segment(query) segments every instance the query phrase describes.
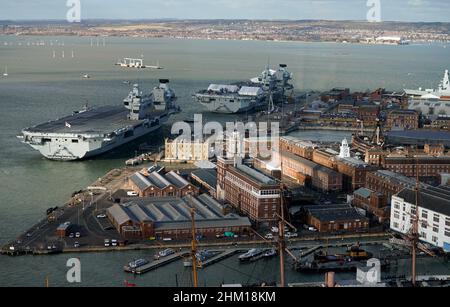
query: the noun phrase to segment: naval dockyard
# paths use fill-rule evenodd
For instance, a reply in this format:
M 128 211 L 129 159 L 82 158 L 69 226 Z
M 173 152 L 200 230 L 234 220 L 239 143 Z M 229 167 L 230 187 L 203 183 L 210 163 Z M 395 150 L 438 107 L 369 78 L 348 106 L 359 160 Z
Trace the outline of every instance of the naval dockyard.
M 194 141 L 167 136 L 163 147 L 149 146 L 139 154 L 134 150 L 122 168 L 114 169 L 80 191 L 75 191 L 67 202 L 47 209 L 41 221 L 1 248 L 1 253 L 12 256 L 94 252 L 154 251 L 154 259 L 138 259 L 124 265 L 124 272 L 141 275 L 174 262 L 197 270 L 237 256 L 242 264 L 279 257 L 281 277 L 286 269 L 308 274 L 327 274 L 325 285 L 335 284 L 333 273 L 352 272 L 363 274 L 369 260 L 376 258 L 382 271 L 397 266 L 400 261 L 411 262 L 412 276 L 395 276 L 377 282 L 377 286 L 395 286 L 437 283 L 443 285 L 449 282 L 449 276 L 420 276 L 416 270 L 417 263 L 426 258 L 448 261 L 450 212 L 450 121 L 443 115 L 450 106 L 450 91 L 448 70 L 436 90 L 408 90 L 393 92 L 382 88 L 364 92 L 352 92 L 347 88 L 335 88 L 325 92 L 296 93 L 290 82 L 294 77 L 285 63 L 275 69 L 266 68 L 261 74 L 247 81 L 228 84 L 212 84 L 192 96 L 193 102 L 213 113 L 231 114 L 247 123 L 279 123 L 281 136 L 267 128 L 254 138 L 249 132 L 227 131 L 220 150 L 211 155 L 210 135 Z M 69 116 L 23 130 L 20 139 L 49 159 L 66 161 L 92 158 L 135 140 L 160 128 L 172 114 L 182 112 L 175 104 L 176 96 L 167 79 L 161 79 L 159 85 L 148 91 L 136 84 L 120 105 L 100 108 L 85 108 Z M 301 138 L 302 131 L 339 131 L 348 133 L 348 138 L 331 141 Z M 270 157 L 262 155 L 260 142 L 269 147 Z M 197 119 L 186 119 L 184 124 L 195 127 Z M 291 286 L 318 286 L 297 283 Z M 365 284 L 360 280 L 349 285 Z

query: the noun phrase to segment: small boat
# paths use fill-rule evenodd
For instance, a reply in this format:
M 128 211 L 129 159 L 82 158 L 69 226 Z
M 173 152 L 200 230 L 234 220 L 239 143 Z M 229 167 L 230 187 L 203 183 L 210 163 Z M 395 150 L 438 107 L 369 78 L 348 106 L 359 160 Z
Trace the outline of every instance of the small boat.
M 171 255 L 175 253 L 176 252 L 172 249 L 169 248 L 159 252 L 155 257 L 155 258 L 160 259 L 158 258 L 163 258 Z
M 215 252 L 207 250 L 203 250 L 201 251 L 196 253 L 196 257 L 198 262 L 200 265 L 204 262 L 212 258 L 218 254 L 220 252 Z M 184 261 L 183 264 L 185 267 L 191 267 L 192 265 L 192 260 L 190 259 L 188 259 Z
M 149 263 L 149 261 L 145 259 L 141 258 L 142 259 L 138 259 L 129 263 L 128 265 L 131 269 L 135 269 L 143 266 Z
M 88 74 L 84 74 L 83 73 L 82 78 L 86 79 L 90 79 L 92 77 Z
M 274 248 L 271 249 L 266 251 L 265 251 L 263 255 L 264 258 L 269 258 L 273 257 L 277 255 L 277 250 Z
M 5 66 L 5 70 L 3 74 L 4 77 L 7 77 L 8 76 L 7 67 L 8 66 Z
M 249 261 L 255 258 L 256 257 L 260 256 L 264 251 L 263 249 L 259 249 L 255 248 L 256 249 L 252 249 L 247 252 L 243 254 L 238 257 L 240 261 L 244 262 L 245 261 Z

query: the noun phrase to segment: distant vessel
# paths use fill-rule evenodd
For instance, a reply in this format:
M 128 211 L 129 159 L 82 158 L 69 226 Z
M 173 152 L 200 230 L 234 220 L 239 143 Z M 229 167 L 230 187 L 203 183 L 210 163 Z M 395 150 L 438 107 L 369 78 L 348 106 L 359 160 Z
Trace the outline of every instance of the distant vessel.
M 125 68 L 132 68 L 143 69 L 148 67 L 144 64 L 144 63 L 143 59 L 135 58 L 124 58 L 121 62 L 120 60 L 115 64 L 118 66 Z
M 427 89 L 423 90 L 422 88 L 416 89 L 418 90 L 410 89 L 406 89 L 404 90 L 407 95 L 411 97 L 425 99 L 442 99 L 449 100 L 450 98 L 450 94 L 449 71 L 445 69 L 444 76 L 438 87 L 438 89 Z
M 88 79 L 92 77 L 88 74 L 83 74 L 82 77 L 86 79 Z
M 28 128 L 24 129 L 19 137 L 22 141 L 37 150 L 48 159 L 67 161 L 89 158 L 109 151 L 154 131 L 158 129 L 171 115 L 179 110 L 174 104 L 176 97 L 174 92 L 169 87 L 167 79 L 161 79 L 159 85 L 148 94 L 143 93 L 140 89 L 138 84 L 134 85 L 132 90 L 123 101 L 123 106 L 106 106 L 95 108 L 85 108 L 69 116 Z
M 8 76 L 7 67 L 8 66 L 5 66 L 5 70 L 3 74 L 4 77 L 7 77 Z
M 211 84 L 207 89 L 199 91 L 193 96 L 194 100 L 206 107 L 210 112 L 231 114 L 244 112 L 256 109 L 264 108 L 272 103 L 282 103 L 286 101 L 289 91 L 293 91 L 293 85 L 289 83 L 292 79 L 292 75 L 287 69 L 287 65 L 281 63 L 278 70 L 272 70 L 268 67 L 262 72 L 260 76 L 253 78 L 246 82 L 239 82 L 231 85 Z

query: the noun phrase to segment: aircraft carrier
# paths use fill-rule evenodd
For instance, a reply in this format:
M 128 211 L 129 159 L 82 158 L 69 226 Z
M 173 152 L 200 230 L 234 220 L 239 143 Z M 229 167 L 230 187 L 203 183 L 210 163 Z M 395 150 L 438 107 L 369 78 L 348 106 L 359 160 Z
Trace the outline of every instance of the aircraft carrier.
M 134 85 L 132 90 L 124 100 L 122 105 L 91 108 L 86 107 L 80 111 L 74 112 L 72 115 L 22 130 L 22 134 L 18 138 L 38 151 L 49 160 L 71 161 L 89 158 L 102 154 L 152 132 L 160 128 L 163 123 L 167 121 L 171 114 L 178 112 L 179 108 L 175 106 L 176 97 L 174 92 L 169 86 L 169 80 L 161 79 L 160 84 L 149 93 L 143 93 L 140 89 L 138 84 Z
M 273 70 L 268 67 L 257 77 L 253 78 L 248 81 L 240 82 L 230 85 L 212 84 L 207 88 L 196 93 L 193 97 L 193 99 L 207 108 L 210 112 L 230 114 L 241 113 L 253 110 L 268 108 L 273 108 L 273 103 L 284 103 L 290 94 L 292 97 L 294 86 L 289 83 L 292 79 L 292 75 L 287 69 L 287 65 L 280 64 L 278 70 Z

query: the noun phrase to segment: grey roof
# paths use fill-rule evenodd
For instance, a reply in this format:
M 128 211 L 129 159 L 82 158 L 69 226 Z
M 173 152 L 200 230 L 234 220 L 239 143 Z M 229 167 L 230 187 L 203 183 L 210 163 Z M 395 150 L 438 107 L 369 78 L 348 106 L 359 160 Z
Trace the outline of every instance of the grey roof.
M 153 185 L 152 184 L 144 175 L 140 174 L 142 173 L 137 172 L 130 177 L 130 179 L 140 190 L 144 190 Z
M 357 190 L 353 193 L 360 196 L 364 198 L 369 198 L 372 192 L 370 189 L 365 188 L 361 188 Z
M 165 179 L 178 188 L 182 188 L 190 184 L 189 183 L 188 181 L 187 181 L 181 176 L 173 171 L 169 172 L 170 173 L 165 174 Z
M 217 170 L 215 169 L 201 169 L 192 172 L 192 177 L 197 178 L 213 188 L 216 188 L 217 184 Z
M 130 216 L 126 213 L 122 206 L 118 205 L 120 204 L 116 204 L 111 207 L 107 209 L 107 211 L 111 217 L 115 220 L 117 224 L 121 225 L 126 223 L 131 220 Z
M 239 164 L 236 167 L 237 170 L 241 171 L 252 178 L 258 182 L 262 184 L 271 185 L 276 185 L 277 181 L 271 177 L 267 176 L 260 172 L 245 165 Z
M 131 220 L 137 223 L 152 221 L 156 231 L 166 229 L 187 229 L 191 227 L 191 222 L 190 207 L 192 204 L 195 208 L 195 220 L 198 228 L 217 227 L 252 226 L 247 217 L 243 217 L 233 214 L 224 215 L 220 209 L 220 204 L 211 197 L 207 195 L 203 195 L 195 197 L 189 195 L 181 199 L 173 197 L 153 198 L 141 198 L 135 199 L 127 203 L 120 205 L 117 204 L 107 210 L 117 223 L 121 225 Z
M 390 183 L 397 184 L 402 184 L 406 185 L 410 187 L 415 187 L 416 183 L 416 180 L 412 178 L 404 176 L 404 175 L 387 170 L 379 170 L 375 173 L 379 176 L 385 179 L 389 180 Z M 422 183 L 423 186 L 427 186 L 426 185 Z
M 419 191 L 419 197 L 418 202 L 420 207 L 437 212 L 438 213 L 450 216 L 450 186 L 443 186 L 441 187 L 430 187 Z M 412 189 L 406 188 L 397 194 L 397 196 L 403 199 L 407 202 L 411 204 L 416 204 L 416 192 Z
M 153 183 L 156 186 L 161 189 L 163 189 L 172 184 L 162 175 L 156 172 L 151 172 L 147 177 L 147 179 Z
M 312 205 L 307 211 L 308 213 L 318 219 L 322 222 L 336 222 L 348 220 L 357 220 L 366 221 L 367 218 L 358 213 L 356 209 L 351 207 L 347 205 L 347 206 L 338 207 L 332 208 L 314 208 Z

